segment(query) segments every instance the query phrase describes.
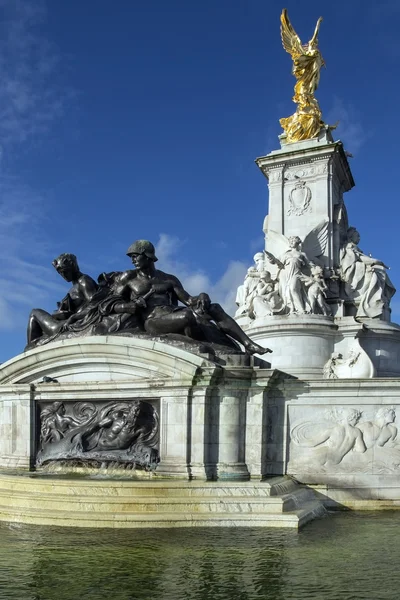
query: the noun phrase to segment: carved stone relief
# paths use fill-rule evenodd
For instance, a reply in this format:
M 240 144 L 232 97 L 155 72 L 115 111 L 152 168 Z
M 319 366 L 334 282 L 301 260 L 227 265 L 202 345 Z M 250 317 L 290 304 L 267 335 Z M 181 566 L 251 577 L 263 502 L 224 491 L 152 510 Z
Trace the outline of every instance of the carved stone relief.
M 55 402 L 40 407 L 40 439 L 36 462 L 37 466 L 53 461 L 72 461 L 76 464 L 96 466 L 112 464 L 127 468 L 142 468 L 146 470 L 154 469 L 158 462 L 159 421 L 157 411 L 150 403 L 138 400 L 116 401 L 107 403 L 75 402 Z
M 328 166 L 326 162 L 321 162 L 319 163 L 315 163 L 311 165 L 297 165 L 292 167 L 285 171 L 284 176 L 285 181 L 294 181 L 299 179 L 303 179 L 310 178 L 320 175 L 327 174 Z
M 265 173 L 270 183 L 276 183 L 281 181 L 282 179 L 282 173 L 281 169 L 276 169 Z
M 322 161 L 320 160 L 310 163 L 309 161 L 303 163 L 301 162 L 292 165 L 284 171 L 284 181 L 293 181 L 297 179 L 301 179 L 324 175 L 328 172 L 328 158 Z M 272 168 L 267 166 L 261 167 L 264 174 L 268 179 L 270 183 L 282 182 L 282 173 L 285 168 L 284 164 L 279 165 L 275 165 Z
M 313 417 L 308 420 L 304 419 L 295 422 L 290 431 L 290 456 L 288 473 L 301 472 L 394 473 L 400 473 L 400 438 L 397 425 L 395 424 L 396 412 L 395 408 L 386 406 L 371 410 L 371 414 L 364 416 L 362 412 L 356 408 L 344 406 L 318 413 L 313 409 Z
M 310 188 L 306 184 L 305 180 L 298 180 L 295 185 L 292 189 L 289 194 L 289 206 L 287 210 L 287 215 L 293 215 L 300 216 L 307 212 L 311 212 L 311 205 L 312 193 Z
M 373 378 L 376 374 L 374 365 L 367 353 L 363 350 L 358 341 L 356 338 L 348 352 L 346 357 L 337 352 L 332 353 L 331 357 L 324 366 L 323 373 L 325 379 L 339 379 L 344 378 L 348 379 L 361 378 Z

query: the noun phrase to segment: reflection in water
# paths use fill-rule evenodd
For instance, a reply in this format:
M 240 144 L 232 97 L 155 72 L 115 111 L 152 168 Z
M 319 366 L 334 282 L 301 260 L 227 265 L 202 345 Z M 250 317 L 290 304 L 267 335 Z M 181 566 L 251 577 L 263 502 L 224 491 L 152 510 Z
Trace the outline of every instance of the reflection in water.
M 400 512 L 372 513 L 349 513 L 334 514 L 310 524 L 299 533 L 289 530 L 235 528 L 203 529 L 106 530 L 57 528 L 0 524 L 0 599 L 12 600 L 254 600 L 356 600 L 360 599 L 381 600 L 397 598 L 400 587 L 400 575 L 397 566 L 400 561 Z

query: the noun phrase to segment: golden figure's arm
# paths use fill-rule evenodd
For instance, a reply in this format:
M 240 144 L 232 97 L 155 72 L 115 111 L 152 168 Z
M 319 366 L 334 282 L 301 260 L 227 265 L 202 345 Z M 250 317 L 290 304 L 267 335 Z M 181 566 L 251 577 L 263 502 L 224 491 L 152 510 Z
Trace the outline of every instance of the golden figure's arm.
M 301 40 L 295 31 L 290 21 L 288 16 L 287 9 L 283 9 L 281 16 L 281 35 L 282 43 L 284 48 L 292 57 L 294 59 L 304 54 L 304 50 L 302 46 Z

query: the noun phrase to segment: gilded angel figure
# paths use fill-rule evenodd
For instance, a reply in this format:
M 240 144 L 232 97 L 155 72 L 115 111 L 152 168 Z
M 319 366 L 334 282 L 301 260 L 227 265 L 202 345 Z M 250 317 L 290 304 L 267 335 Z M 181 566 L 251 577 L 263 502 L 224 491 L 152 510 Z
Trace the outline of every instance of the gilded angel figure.
M 286 8 L 281 14 L 281 36 L 284 49 L 290 54 L 293 60 L 292 74 L 298 79 L 294 89 L 293 101 L 298 105 L 295 113 L 287 118 L 280 119 L 280 123 L 286 134 L 286 142 L 293 142 L 313 138 L 318 135 L 324 124 L 321 118 L 322 114 L 317 101 L 314 95 L 319 83 L 321 67 L 325 64 L 318 47 L 318 33 L 322 18 L 318 19 L 313 36 L 307 44 L 302 44 L 289 19 Z

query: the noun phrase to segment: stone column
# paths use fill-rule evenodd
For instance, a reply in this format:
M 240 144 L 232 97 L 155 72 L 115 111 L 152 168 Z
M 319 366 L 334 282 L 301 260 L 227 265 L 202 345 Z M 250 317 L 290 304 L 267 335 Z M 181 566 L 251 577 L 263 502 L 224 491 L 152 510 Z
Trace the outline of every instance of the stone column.
M 254 374 L 249 392 L 247 403 L 246 418 L 246 451 L 245 460 L 252 479 L 262 479 L 268 474 L 268 453 L 270 449 L 271 443 L 274 444 L 274 438 L 271 439 L 271 419 L 274 415 L 274 407 L 271 408 L 270 398 L 272 391 L 277 385 L 284 375 L 275 370 L 269 369 L 259 369 Z M 273 427 L 281 427 L 280 423 L 274 423 Z M 274 434 L 278 433 L 277 428 Z M 272 392 L 276 395 L 276 391 Z
M 205 479 L 211 480 L 216 479 L 218 456 L 218 384 L 221 374 L 221 367 L 217 366 L 203 368 L 197 375 L 189 403 L 191 412 L 190 450 L 191 450 L 190 461 L 190 472 L 192 478 Z
M 174 390 L 174 395 L 160 397 L 160 461 L 154 476 L 181 478 L 189 478 L 189 471 L 188 460 L 189 450 L 188 427 L 188 399 L 190 396 L 190 389 Z
M 245 480 L 249 479 L 249 473 L 245 461 L 245 434 L 247 390 L 221 389 L 219 403 L 218 457 L 217 472 L 218 479 L 225 480 Z
M 269 181 L 269 215 L 264 224 L 264 230 L 266 237 L 266 249 L 279 258 L 282 250 L 279 240 L 279 233 L 287 237 L 297 235 L 303 242 L 310 231 L 324 223 L 328 223 L 327 239 L 324 243 L 323 255 L 318 255 L 319 260 L 328 270 L 339 266 L 340 227 L 345 234 L 347 223 L 342 195 L 354 186 L 354 182 L 342 143 L 334 141 L 330 131 L 323 131 L 318 138 L 295 143 L 283 144 L 280 149 L 256 160 L 258 166 Z
M 32 422 L 35 414 L 34 409 L 34 403 L 29 386 L 20 386 L 21 390 L 3 387 L 0 400 L 0 467 L 30 469 L 34 458 L 34 426 Z
M 265 442 L 265 428 L 266 390 L 261 386 L 250 391 L 247 403 L 246 420 L 246 452 L 245 456 L 246 462 L 251 478 L 257 479 L 261 479 L 263 474 L 263 458 Z

